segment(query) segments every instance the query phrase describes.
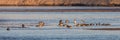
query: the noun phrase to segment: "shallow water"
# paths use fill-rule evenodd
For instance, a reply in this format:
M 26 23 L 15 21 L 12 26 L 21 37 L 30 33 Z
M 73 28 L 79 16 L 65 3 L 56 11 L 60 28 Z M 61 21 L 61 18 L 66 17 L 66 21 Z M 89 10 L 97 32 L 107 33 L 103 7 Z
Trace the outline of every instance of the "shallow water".
M 120 12 L 0 12 L 0 40 L 120 40 L 120 31 L 118 30 L 84 30 L 84 28 L 120 28 Z M 108 23 L 112 25 L 110 26 L 95 26 L 81 27 L 77 27 L 73 26 L 72 29 L 70 29 L 62 27 L 58 27 L 57 25 L 60 19 L 62 19 L 64 22 L 67 18 L 69 20 L 71 25 L 73 25 L 73 20 L 76 19 L 77 23 L 84 23 L 80 20 L 84 20 L 86 24 L 87 23 Z M 47 25 L 42 28 L 38 28 L 34 26 L 37 25 L 39 21 L 44 21 L 46 24 Z M 21 27 L 21 24 L 26 24 L 24 25 L 28 28 L 14 28 L 17 27 Z M 10 31 L 8 31 L 7 32 L 6 27 L 10 27 Z
M 2 30 L 0 30 L 0 36 L 1 34 L 0 39 L 1 40 L 41 40 L 39 39 L 44 40 L 119 40 L 120 38 L 119 34 L 120 34 L 119 30 L 117 31 L 118 30 L 114 31 L 107 31 L 103 30 L 105 31 L 99 30 L 88 30 L 74 29 L 58 29 L 54 30 L 56 29 L 44 30 L 39 29 L 37 30 L 19 30 L 21 29 L 13 30 L 11 29 L 10 31 Z
M 113 25 L 120 25 L 120 15 L 119 17 L 120 13 L 118 12 L 0 12 L 0 24 L 19 24 L 19 25 L 23 23 L 24 24 L 31 24 L 35 25 L 36 24 L 40 21 L 44 21 L 47 25 L 54 25 L 58 24 L 59 20 L 62 19 L 63 21 L 67 19 L 70 20 L 70 23 L 73 23 L 73 20 L 76 19 L 77 23 L 82 23 L 81 19 L 82 20 L 84 20 L 86 24 L 87 23 L 102 23 L 100 24 L 105 23 L 109 23 Z

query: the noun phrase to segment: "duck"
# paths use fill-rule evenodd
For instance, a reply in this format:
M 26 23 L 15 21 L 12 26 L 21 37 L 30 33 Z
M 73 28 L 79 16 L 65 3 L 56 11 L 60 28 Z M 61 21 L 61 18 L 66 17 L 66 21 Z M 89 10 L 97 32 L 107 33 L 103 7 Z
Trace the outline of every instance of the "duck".
M 60 27 L 64 25 L 62 21 L 63 20 L 59 20 L 59 22 L 58 26 L 60 26 Z
M 71 25 L 65 25 L 65 27 L 69 28 L 73 28 L 72 27 Z
M 103 24 L 105 23 L 101 24 L 103 26 L 110 26 L 112 24 Z
M 10 29 L 8 26 L 6 30 L 9 31 Z
M 45 23 L 42 21 L 40 21 L 37 26 L 37 27 L 41 27 L 45 26 Z
M 75 18 L 73 22 L 74 24 L 75 27 L 77 24 L 77 22 Z
M 25 28 L 25 26 L 26 25 L 22 24 L 22 28 Z

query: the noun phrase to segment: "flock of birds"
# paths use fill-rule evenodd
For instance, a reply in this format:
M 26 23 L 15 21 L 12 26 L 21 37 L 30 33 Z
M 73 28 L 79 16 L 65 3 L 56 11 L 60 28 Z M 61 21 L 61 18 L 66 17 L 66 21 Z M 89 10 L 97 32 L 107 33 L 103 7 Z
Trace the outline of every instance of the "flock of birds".
M 84 23 L 79 24 L 81 23 L 77 23 L 76 19 L 74 19 L 73 23 L 75 24 L 73 25 L 77 27 L 84 26 L 82 27 L 87 26 L 110 26 L 112 24 L 108 24 L 102 23 L 104 24 L 98 23 L 95 24 L 91 23 L 89 24 L 85 23 L 85 21 L 84 20 L 80 20 Z M 69 25 L 69 20 L 65 20 L 65 22 L 64 24 L 62 20 L 59 20 L 59 24 L 57 24 L 61 27 L 73 28 L 72 27 L 72 25 Z
M 86 21 L 82 20 L 81 20 L 83 23 L 77 23 L 76 19 L 74 19 L 73 23 L 75 24 L 73 26 L 79 27 L 92 26 L 110 26 L 112 24 L 108 24 L 102 23 L 104 24 L 98 23 L 94 24 L 92 23 L 91 23 L 87 24 L 89 23 L 84 23 Z M 65 20 L 65 22 L 62 21 L 64 20 L 59 20 L 58 26 L 61 27 L 72 28 L 72 25 L 69 25 L 69 20 Z M 42 21 L 41 20 L 38 24 L 38 25 L 35 26 L 37 27 L 44 27 L 45 25 L 46 24 Z M 22 24 L 21 27 L 24 28 L 25 28 L 25 24 Z M 6 30 L 8 30 L 9 32 L 10 28 L 8 26 Z

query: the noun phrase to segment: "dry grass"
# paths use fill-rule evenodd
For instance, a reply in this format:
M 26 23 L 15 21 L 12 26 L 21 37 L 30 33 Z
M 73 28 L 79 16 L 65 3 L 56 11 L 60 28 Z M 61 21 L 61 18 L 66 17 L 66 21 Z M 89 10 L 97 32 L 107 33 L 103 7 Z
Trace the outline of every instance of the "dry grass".
M 35 6 L 44 5 L 52 5 L 50 6 L 55 5 L 66 5 L 79 4 L 92 5 L 104 5 L 115 4 L 119 5 L 120 3 L 120 1 L 118 0 L 111 0 L 113 1 L 105 0 L 0 0 L 0 5 L 4 5 L 2 6 L 6 5 L 10 5 L 14 6 L 17 5 L 15 6 L 23 5 L 28 6 L 26 5 L 30 6 L 29 5 L 33 6 L 37 5 Z

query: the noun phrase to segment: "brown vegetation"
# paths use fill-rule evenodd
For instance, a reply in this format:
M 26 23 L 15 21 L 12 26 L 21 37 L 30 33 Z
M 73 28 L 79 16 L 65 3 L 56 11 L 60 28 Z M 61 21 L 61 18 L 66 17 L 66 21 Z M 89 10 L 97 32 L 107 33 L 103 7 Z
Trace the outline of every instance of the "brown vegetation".
M 119 0 L 0 0 L 0 5 L 3 6 L 120 6 L 120 4 Z

